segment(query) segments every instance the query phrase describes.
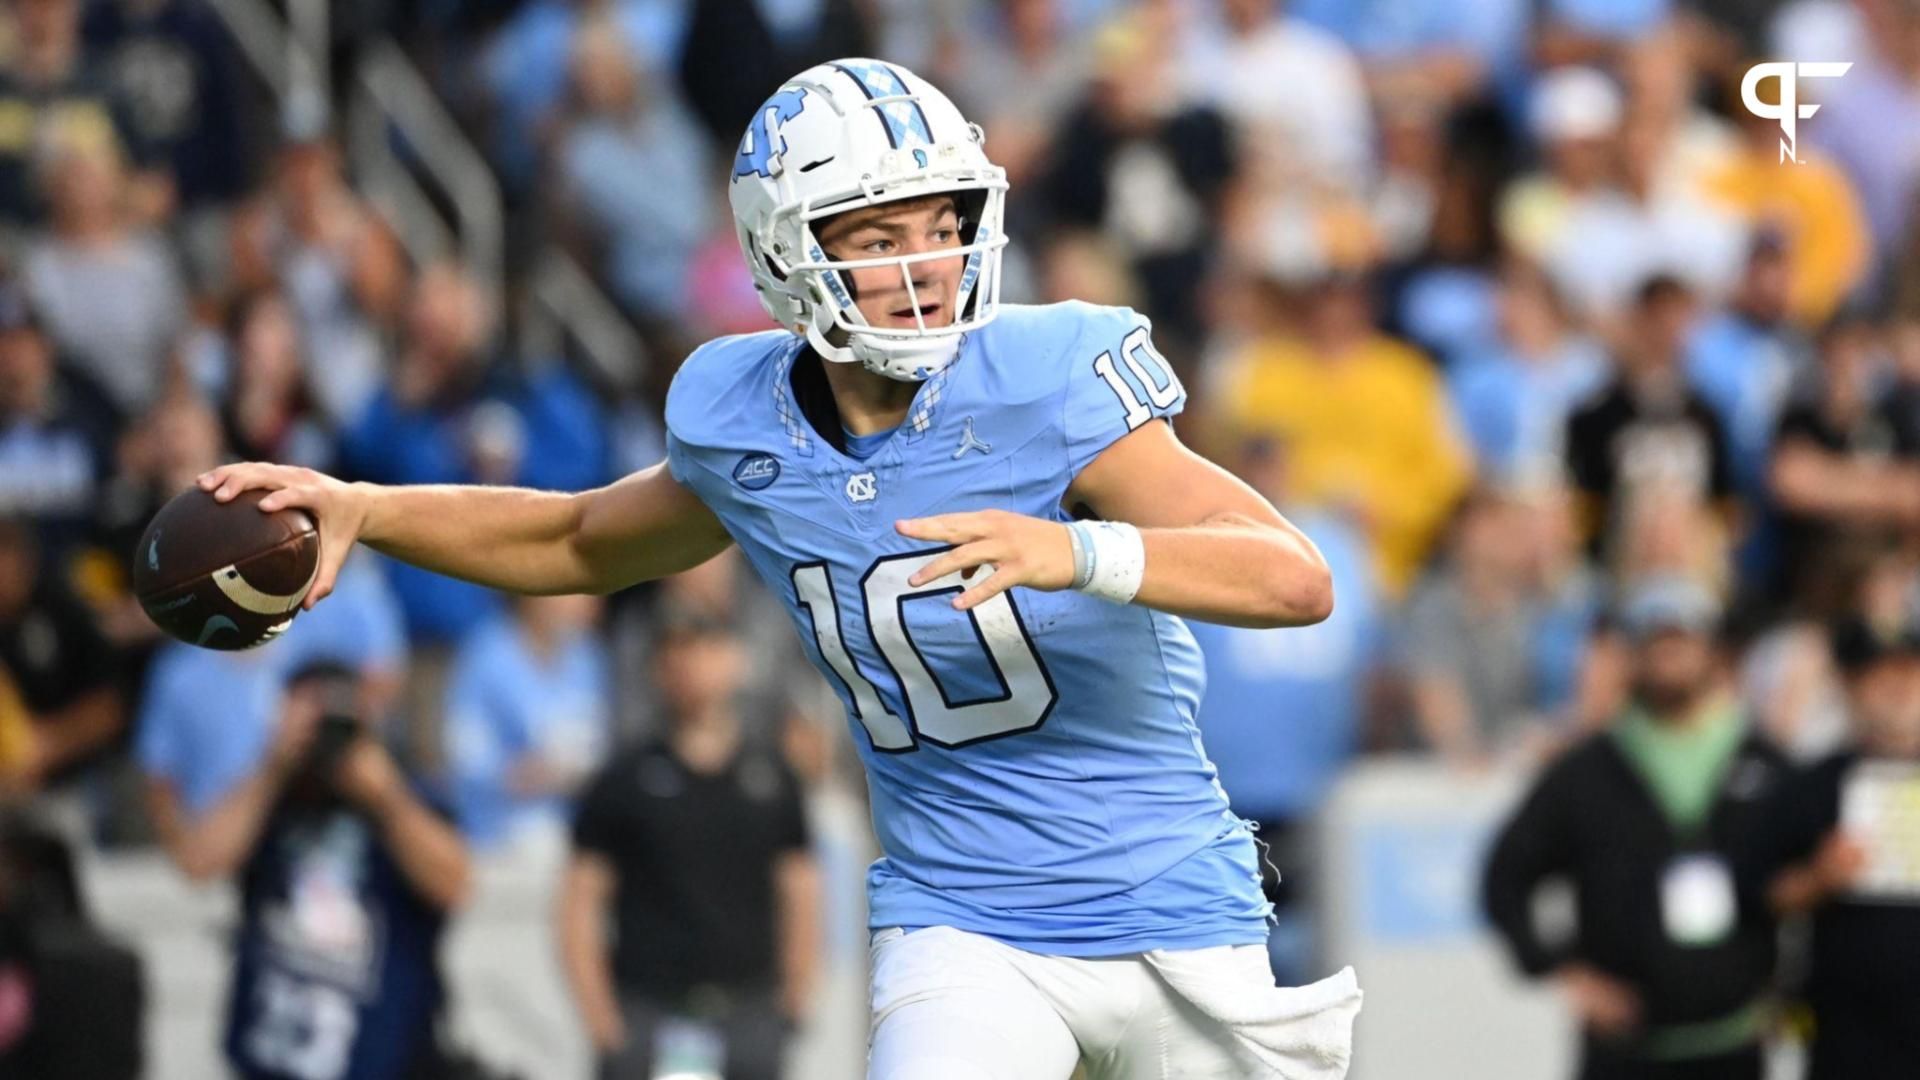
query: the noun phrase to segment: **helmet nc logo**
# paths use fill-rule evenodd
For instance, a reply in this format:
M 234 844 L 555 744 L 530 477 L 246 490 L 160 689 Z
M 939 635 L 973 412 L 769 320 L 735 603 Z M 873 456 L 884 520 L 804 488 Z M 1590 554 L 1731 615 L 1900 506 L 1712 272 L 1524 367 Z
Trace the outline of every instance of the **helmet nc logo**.
M 1811 63 L 1769 62 L 1755 65 L 1744 74 L 1741 87 L 1742 102 L 1755 116 L 1780 122 L 1783 137 L 1779 145 L 1779 161 L 1800 163 L 1797 153 L 1797 120 L 1811 118 L 1819 108 L 1819 104 L 1798 104 L 1797 78 L 1836 78 L 1846 73 L 1853 65 L 1849 62 L 1827 62 Z M 1770 104 L 1760 99 L 1757 92 L 1759 83 L 1769 78 L 1777 79 L 1779 86 L 1778 105 Z
M 738 177 L 754 175 L 772 178 L 771 158 L 776 154 L 786 152 L 786 140 L 780 139 L 776 148 L 777 126 L 794 120 L 803 110 L 807 91 L 803 88 L 783 88 L 766 102 L 747 128 L 737 155 L 733 176 Z

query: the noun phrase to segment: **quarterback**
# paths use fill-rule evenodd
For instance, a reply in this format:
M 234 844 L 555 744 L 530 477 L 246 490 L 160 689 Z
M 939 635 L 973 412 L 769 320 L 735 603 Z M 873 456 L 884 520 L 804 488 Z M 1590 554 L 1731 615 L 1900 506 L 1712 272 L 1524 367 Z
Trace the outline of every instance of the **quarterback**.
M 874 826 L 884 853 L 868 874 L 872 951 L 870 1080 L 1067 1080 L 1079 1065 L 1091 1079 L 1344 1076 L 1361 995 L 1350 969 L 1306 988 L 1273 987 L 1254 837 L 1229 807 L 1195 725 L 1204 667 L 1183 617 L 1248 626 L 1295 626 L 1325 619 L 1333 603 L 1328 570 L 1313 544 L 1251 489 L 1182 446 L 1170 423 L 1186 396 L 1139 314 L 1078 303 L 1033 307 L 999 304 L 1005 174 L 986 158 L 983 134 L 938 90 L 895 64 L 848 58 L 791 77 L 750 121 L 731 168 L 730 199 L 741 247 L 775 330 L 711 341 L 687 358 L 668 392 L 666 463 L 578 495 L 463 486 L 372 487 L 264 462 L 223 466 L 200 479 L 219 498 L 271 488 L 260 508 L 305 507 L 319 519 L 324 551 L 309 605 L 326 595 L 353 541 L 429 569 L 518 593 L 607 592 L 685 570 L 735 544 L 785 604 L 811 658 L 840 696 L 869 778 Z

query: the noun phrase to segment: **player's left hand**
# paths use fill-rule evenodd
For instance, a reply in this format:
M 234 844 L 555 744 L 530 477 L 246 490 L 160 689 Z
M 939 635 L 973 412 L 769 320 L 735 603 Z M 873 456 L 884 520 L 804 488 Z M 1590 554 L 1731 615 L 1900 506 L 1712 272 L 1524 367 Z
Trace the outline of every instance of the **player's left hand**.
M 957 610 L 967 610 L 1017 585 L 1045 591 L 1065 589 L 1073 583 L 1072 547 L 1065 524 L 998 509 L 901 520 L 896 523 L 897 532 L 912 538 L 953 544 L 954 548 L 934 559 L 908 580 L 915 588 L 957 571 L 971 584 L 952 603 Z M 990 571 L 983 581 L 971 581 L 976 567 Z

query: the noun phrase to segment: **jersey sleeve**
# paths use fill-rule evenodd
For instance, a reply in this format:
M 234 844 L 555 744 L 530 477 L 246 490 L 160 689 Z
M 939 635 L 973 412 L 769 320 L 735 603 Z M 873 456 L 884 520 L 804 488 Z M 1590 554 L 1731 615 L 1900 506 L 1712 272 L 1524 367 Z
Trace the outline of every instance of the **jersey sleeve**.
M 720 339 L 701 344 L 690 354 L 675 373 L 667 392 L 663 413 L 668 471 L 678 483 L 694 490 L 704 454 L 717 443 L 717 433 L 740 421 L 737 412 L 742 393 L 739 383 L 743 372 L 748 369 L 757 350 L 740 344 L 743 339 Z
M 669 474 L 683 486 L 691 488 L 694 482 L 691 457 L 693 451 L 669 427 L 666 438 L 666 461 Z
M 1187 396 L 1175 371 L 1153 345 L 1150 320 L 1127 308 L 1091 308 L 1064 360 L 1067 367 L 1062 423 L 1071 475 L 1076 476 L 1110 444 L 1153 419 L 1170 419 L 1184 408 Z

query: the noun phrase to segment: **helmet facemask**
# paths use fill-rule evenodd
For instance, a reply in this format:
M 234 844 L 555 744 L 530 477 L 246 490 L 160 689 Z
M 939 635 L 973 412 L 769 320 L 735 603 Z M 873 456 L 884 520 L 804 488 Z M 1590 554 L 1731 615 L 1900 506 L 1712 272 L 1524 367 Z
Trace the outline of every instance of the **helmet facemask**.
M 790 269 L 814 290 L 807 336 L 832 360 L 860 362 L 879 373 L 896 379 L 917 380 L 928 378 L 952 359 L 963 335 L 987 324 L 997 315 L 1000 280 L 1000 250 L 1007 242 L 1000 226 L 1004 190 L 978 188 L 939 193 L 954 197 L 960 243 L 953 247 L 910 254 L 836 259 L 827 254 L 815 231 L 815 224 L 857 208 L 927 197 L 919 193 L 881 202 L 817 210 L 799 221 L 807 259 Z M 893 267 L 914 314 L 914 326 L 874 326 L 860 309 L 852 272 L 878 267 Z M 929 326 L 914 273 L 918 264 L 956 260 L 962 261 L 952 297 L 946 298 L 948 322 Z

